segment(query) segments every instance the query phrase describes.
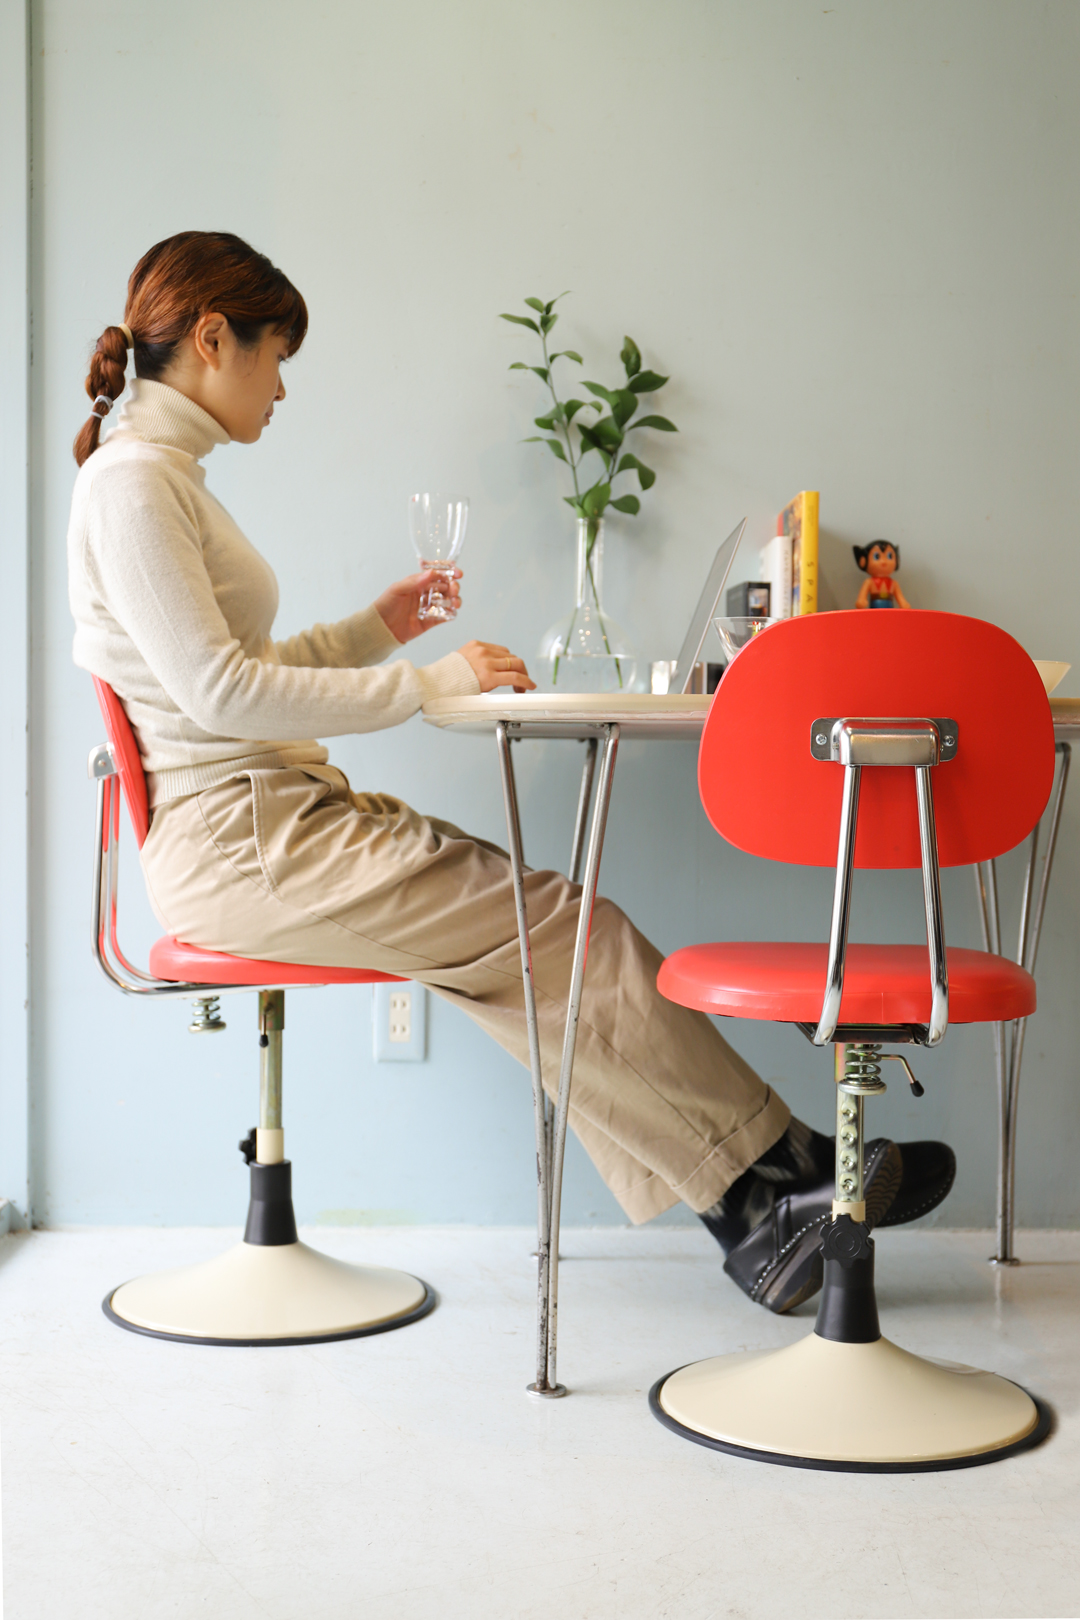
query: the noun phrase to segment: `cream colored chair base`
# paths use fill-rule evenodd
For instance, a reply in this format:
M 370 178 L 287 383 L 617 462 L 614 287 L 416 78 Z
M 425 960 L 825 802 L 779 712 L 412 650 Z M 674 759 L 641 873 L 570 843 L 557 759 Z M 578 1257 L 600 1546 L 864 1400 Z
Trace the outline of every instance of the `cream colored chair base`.
M 434 1292 L 421 1280 L 397 1270 L 346 1264 L 301 1244 L 257 1245 L 242 1242 L 210 1261 L 148 1275 L 121 1285 L 102 1304 L 106 1315 L 120 1326 L 139 1333 L 200 1344 L 241 1345 L 295 1344 L 357 1337 L 393 1329 L 424 1316 L 436 1303 Z
M 813 1334 L 782 1350 L 724 1355 L 687 1366 L 660 1380 L 650 1393 L 650 1406 L 661 1422 L 687 1439 L 735 1454 L 777 1464 L 857 1472 L 915 1472 L 987 1463 L 1038 1443 L 1050 1431 L 1050 1411 L 1009 1380 L 969 1367 L 915 1356 L 882 1338 L 866 1344 L 839 1343 Z

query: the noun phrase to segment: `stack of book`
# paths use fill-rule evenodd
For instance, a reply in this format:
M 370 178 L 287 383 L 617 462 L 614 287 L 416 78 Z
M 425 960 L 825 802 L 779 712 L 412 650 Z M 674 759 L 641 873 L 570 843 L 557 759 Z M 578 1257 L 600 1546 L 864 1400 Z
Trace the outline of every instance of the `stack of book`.
M 818 611 L 818 529 L 819 495 L 817 491 L 803 491 L 784 508 L 777 519 L 777 534 L 763 549 L 761 556 L 761 579 L 732 587 L 727 594 L 728 616 L 785 618 Z

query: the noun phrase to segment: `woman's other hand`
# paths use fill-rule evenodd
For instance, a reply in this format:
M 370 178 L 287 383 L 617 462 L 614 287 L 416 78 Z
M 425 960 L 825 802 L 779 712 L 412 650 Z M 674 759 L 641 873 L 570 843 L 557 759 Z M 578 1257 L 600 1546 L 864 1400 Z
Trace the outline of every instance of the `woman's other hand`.
M 376 601 L 374 605 L 385 625 L 400 643 L 407 643 L 444 620 L 420 620 L 419 615 L 420 598 L 437 583 L 441 595 L 450 597 L 456 609 L 460 606 L 460 580 L 462 571 L 454 566 L 438 572 L 427 570 L 404 579 L 389 587 Z
M 498 687 L 510 685 L 517 693 L 535 689 L 535 682 L 529 678 L 523 659 L 515 656 L 505 646 L 472 641 L 458 650 L 476 673 L 482 692 L 488 692 Z

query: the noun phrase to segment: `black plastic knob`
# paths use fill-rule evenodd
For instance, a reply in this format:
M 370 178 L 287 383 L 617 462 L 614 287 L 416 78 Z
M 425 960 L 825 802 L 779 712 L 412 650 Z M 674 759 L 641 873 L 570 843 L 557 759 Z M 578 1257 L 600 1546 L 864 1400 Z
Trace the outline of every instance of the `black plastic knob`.
M 866 1222 L 855 1223 L 848 1214 L 841 1214 L 826 1222 L 822 1230 L 822 1252 L 826 1260 L 835 1260 L 845 1267 L 849 1267 L 857 1261 L 867 1258 L 874 1251 Z

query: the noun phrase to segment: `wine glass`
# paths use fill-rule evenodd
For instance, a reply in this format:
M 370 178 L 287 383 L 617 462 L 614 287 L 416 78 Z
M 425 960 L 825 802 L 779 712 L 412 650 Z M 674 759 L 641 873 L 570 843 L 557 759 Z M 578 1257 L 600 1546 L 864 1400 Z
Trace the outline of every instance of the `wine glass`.
M 450 621 L 456 616 L 457 606 L 449 590 L 453 575 L 452 565 L 460 552 L 465 536 L 469 506 L 468 496 L 442 493 L 421 493 L 410 496 L 408 506 L 411 538 L 422 568 L 434 570 L 436 577 L 432 585 L 421 597 L 418 616 L 422 621 Z
M 713 623 L 719 637 L 728 665 L 732 662 L 739 652 L 760 634 L 779 621 L 769 617 L 736 617 L 723 616 L 714 618 Z

